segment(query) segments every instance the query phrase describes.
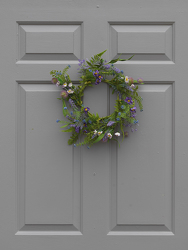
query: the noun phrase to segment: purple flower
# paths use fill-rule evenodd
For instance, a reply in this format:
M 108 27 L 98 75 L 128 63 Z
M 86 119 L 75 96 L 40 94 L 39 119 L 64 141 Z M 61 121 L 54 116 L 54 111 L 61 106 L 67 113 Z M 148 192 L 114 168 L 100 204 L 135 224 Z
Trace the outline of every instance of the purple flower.
M 133 91 L 133 89 L 127 84 L 126 83 L 125 88 L 131 91 L 132 93 Z
M 85 60 L 77 60 L 79 61 L 78 65 L 81 66 L 84 62 L 85 64 Z
M 114 121 L 109 121 L 107 125 L 107 126 L 111 126 L 116 122 Z
M 60 120 L 58 120 L 60 119 L 56 120 L 57 124 Z
M 94 77 L 98 77 L 99 71 L 97 70 L 94 72 L 93 73 Z
M 66 99 L 68 95 L 67 91 L 63 90 L 63 92 L 62 90 L 60 96 L 64 99 Z
M 131 97 L 126 97 L 126 99 L 124 101 L 129 104 L 132 104 L 133 102 Z
M 101 80 L 103 79 L 102 75 L 99 74 L 97 78 Z
M 78 133 L 79 133 L 80 127 L 78 126 L 75 127 L 75 132 Z
M 104 65 L 105 70 L 106 69 L 109 69 L 110 67 L 110 65 L 108 64 L 106 65 Z
M 97 70 L 94 72 L 93 73 L 94 77 L 96 77 L 96 80 L 95 85 L 98 85 L 101 81 L 103 78 L 103 76 L 99 74 L 99 71 Z
M 77 107 L 72 99 L 69 99 L 69 102 L 71 106 L 73 109 L 77 109 Z
M 129 110 L 134 113 L 136 112 L 136 107 L 134 107 Z
M 54 84 L 56 84 L 58 81 L 58 79 L 56 78 L 52 78 L 51 82 Z
M 96 137 L 97 136 L 97 132 L 96 134 L 93 134 L 92 139 Z
M 90 109 L 91 108 L 88 107 L 84 108 L 84 111 L 86 115 L 87 115 L 87 114 Z
M 120 73 L 120 70 L 118 68 L 114 68 L 114 70 L 116 73 Z
M 66 118 L 72 121 L 73 121 L 75 120 L 71 117 L 67 115 L 66 114 Z
M 108 141 L 108 137 L 106 132 L 105 134 L 101 141 L 103 142 L 107 142 Z
M 101 79 L 96 79 L 95 85 L 98 85 L 101 81 Z

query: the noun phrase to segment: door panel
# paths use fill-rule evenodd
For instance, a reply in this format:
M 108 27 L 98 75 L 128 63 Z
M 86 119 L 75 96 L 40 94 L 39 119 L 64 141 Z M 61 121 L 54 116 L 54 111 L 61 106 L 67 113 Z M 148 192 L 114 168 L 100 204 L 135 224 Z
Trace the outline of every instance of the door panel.
M 78 60 L 81 56 L 81 23 L 79 22 L 76 23 L 72 22 L 65 23 L 61 22 L 55 24 L 55 22 L 46 22 L 42 24 L 42 22 L 18 22 L 19 51 L 19 60 L 52 60 Z
M 111 180 L 111 214 L 112 230 L 111 234 L 115 231 L 117 236 L 117 230 L 121 234 L 127 234 L 135 232 L 140 234 L 161 234 L 161 231 L 173 234 L 174 219 L 172 215 L 174 211 L 174 188 L 173 141 L 174 136 L 172 123 L 173 119 L 174 108 L 172 96 L 173 96 L 173 83 L 165 84 L 164 83 L 158 84 L 146 84 L 140 87 L 140 94 L 143 98 L 144 112 L 137 114 L 140 125 L 147 121 L 144 127 L 135 125 L 130 128 L 126 128 L 130 135 L 126 140 L 126 144 L 118 149 L 118 145 L 113 145 L 112 154 L 112 161 L 111 169 L 112 173 Z M 137 133 L 134 129 L 138 129 Z M 111 106 L 113 110 L 113 104 Z
M 144 61 L 148 60 L 155 61 L 159 60 L 160 61 L 173 61 L 173 36 L 174 26 L 173 28 L 174 23 L 167 22 L 159 23 L 160 22 L 155 23 L 151 22 L 147 23 L 137 22 L 122 22 L 120 23 L 110 23 L 110 30 L 111 52 L 111 56 L 116 57 L 123 53 L 126 59 L 128 55 L 135 55 L 131 60 L 140 60 Z M 145 41 L 150 41 L 148 47 L 148 43 Z
M 3 1 L 0 12 L 1 45 L 0 49 L 1 95 L 0 101 L 1 113 L 1 150 L 0 199 L 1 203 L 0 216 L 1 221 L 0 234 L 0 249 L 27 250 L 31 249 L 42 250 L 60 249 L 71 250 L 120 250 L 124 249 L 135 250 L 186 250 L 188 245 L 187 234 L 188 228 L 187 195 L 188 191 L 187 178 L 188 174 L 187 165 L 187 101 L 187 63 L 187 35 L 186 28 L 188 23 L 187 10 L 188 5 L 186 1 L 147 1 L 83 1 L 51 1 L 37 0 L 29 1 L 18 0 L 14 1 Z M 88 150 L 87 147 L 73 147 L 66 144 L 70 134 L 60 132 L 60 124 L 56 123 L 56 119 L 63 119 L 61 101 L 57 100 L 61 89 L 51 84 L 49 72 L 54 69 L 61 70 L 70 63 L 69 73 L 74 84 L 78 84 L 80 78 L 77 73 L 78 59 L 85 59 L 106 49 L 103 59 L 110 60 L 118 57 L 127 58 L 135 54 L 131 61 L 117 63 L 117 68 L 135 79 L 141 76 L 146 84 L 138 88 L 143 99 L 144 111 L 136 113 L 140 126 L 133 133 L 129 130 L 130 136 L 120 143 L 120 148 L 116 142 L 99 143 Z M 116 97 L 112 95 L 107 85 L 101 84 L 85 90 L 84 104 L 90 108 L 92 113 L 98 112 L 101 117 L 113 112 Z
M 55 121 L 63 116 L 59 105 L 60 101 L 58 99 L 60 91 L 53 86 L 48 84 L 18 84 L 18 117 L 19 117 L 17 129 L 18 153 L 18 167 L 17 171 L 18 177 L 18 201 L 19 234 L 31 231 L 37 231 L 46 230 L 46 226 L 52 232 L 61 230 L 63 234 L 66 230 L 75 231 L 80 231 L 80 209 L 81 205 L 80 200 L 80 154 L 74 150 L 74 147 L 68 147 L 64 142 L 62 148 L 62 142 L 67 141 L 70 136 L 66 133 L 62 133 L 59 127 Z

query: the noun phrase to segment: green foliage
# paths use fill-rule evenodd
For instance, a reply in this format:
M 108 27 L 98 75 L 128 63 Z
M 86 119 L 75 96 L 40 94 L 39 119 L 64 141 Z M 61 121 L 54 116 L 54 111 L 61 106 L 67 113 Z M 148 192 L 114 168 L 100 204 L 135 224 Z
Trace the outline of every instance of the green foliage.
M 68 126 L 68 124 L 64 125 L 59 128 L 63 128 Z
M 101 140 L 102 140 L 102 139 L 104 136 L 106 132 L 105 130 L 105 132 L 101 134 L 101 135 L 96 138 L 98 139 L 95 139 L 94 143 L 96 143 Z
M 76 145 L 76 146 L 80 146 L 88 144 L 92 145 L 91 144 L 90 139 L 91 141 L 91 136 L 89 133 L 84 139 L 84 141 L 77 144 Z
M 114 105 L 115 109 L 115 111 L 118 113 L 120 109 L 120 106 L 121 102 L 118 98 L 116 101 L 115 107 Z
M 104 51 L 96 55 L 99 57 L 100 57 L 108 50 L 104 50 Z
M 143 110 L 142 99 L 141 97 L 136 95 L 135 97 L 134 95 L 134 97 L 137 102 L 139 106 L 140 110 Z
M 127 59 L 121 59 L 119 58 L 111 60 L 109 63 L 116 63 L 118 61 L 124 61 L 131 60 L 132 59 L 134 55 L 129 58 Z
M 114 59 L 106 63 L 101 57 L 106 51 L 106 50 L 91 57 L 91 59 L 86 61 L 80 61 L 80 65 L 79 73 L 81 73 L 80 81 L 80 85 L 73 85 L 67 72 L 70 66 L 65 67 L 62 71 L 52 70 L 50 73 L 55 80 L 59 81 L 59 85 L 63 85 L 62 93 L 66 95 L 58 99 L 62 100 L 62 108 L 63 114 L 69 121 L 58 121 L 65 124 L 60 128 L 67 128 L 61 132 L 71 132 L 70 140 L 69 138 L 68 142 L 69 145 L 76 144 L 77 146 L 86 145 L 90 146 L 102 140 L 103 138 L 108 140 L 119 130 L 124 138 L 125 124 L 137 124 L 136 118 L 132 117 L 131 109 L 135 106 L 135 100 L 138 104 L 140 109 L 143 109 L 142 103 L 142 99 L 138 94 L 138 86 L 134 86 L 131 90 L 130 84 L 125 82 L 125 75 L 113 65 L 115 62 L 130 60 L 134 55 L 127 59 Z M 112 94 L 117 94 L 117 99 L 114 108 L 114 112 L 109 115 L 101 118 L 98 113 L 92 113 L 84 107 L 82 99 L 84 95 L 85 88 L 95 86 L 95 82 L 98 76 L 102 76 L 100 85 L 106 83 L 112 90 Z M 130 104 L 125 102 L 126 97 L 132 97 L 132 103 Z M 97 76 L 93 74 L 97 69 Z M 69 105 L 72 110 L 70 113 L 69 109 Z M 77 143 L 79 140 L 83 140 L 81 142 Z M 116 139 L 112 138 L 113 140 L 117 141 Z M 133 82 L 137 84 L 137 81 Z M 102 132 L 101 134 L 97 132 Z
M 79 135 L 79 134 L 75 132 L 73 132 L 72 135 L 71 134 L 69 141 L 68 139 L 68 144 L 71 145 L 75 143 L 76 143 L 77 139 L 78 141 Z
M 66 116 L 67 114 L 67 110 L 64 109 L 65 106 L 66 108 L 66 104 L 64 99 L 62 99 L 63 105 L 62 109 L 63 111 L 63 115 Z
M 70 128 L 66 130 L 62 130 L 62 132 L 70 132 L 74 131 L 74 128 L 70 127 L 72 128 Z
M 79 119 L 81 116 L 81 112 L 79 111 L 75 111 L 74 114 L 76 120 L 80 120 Z
M 62 120 L 64 121 L 60 121 L 57 123 L 63 123 L 70 124 L 68 123 L 70 122 L 66 121 Z

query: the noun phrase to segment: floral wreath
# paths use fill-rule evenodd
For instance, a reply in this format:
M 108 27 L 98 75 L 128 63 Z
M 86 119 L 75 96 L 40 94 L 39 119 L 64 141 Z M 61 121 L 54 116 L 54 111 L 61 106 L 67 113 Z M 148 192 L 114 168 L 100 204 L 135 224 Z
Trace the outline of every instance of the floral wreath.
M 81 73 L 81 77 L 80 84 L 76 86 L 72 84 L 72 82 L 67 72 L 71 65 L 66 66 L 63 71 L 52 70 L 50 73 L 52 76 L 52 83 L 58 86 L 62 86 L 62 90 L 60 94 L 61 98 L 57 98 L 63 101 L 63 114 L 69 121 L 62 121 L 58 119 L 56 122 L 65 124 L 60 128 L 67 128 L 61 132 L 73 132 L 68 141 L 69 145 L 74 144 L 74 146 L 87 145 L 88 148 L 99 141 L 106 142 L 112 140 L 118 140 L 116 138 L 122 135 L 123 139 L 129 135 L 129 131 L 124 131 L 126 127 L 130 127 L 132 132 L 137 130 L 133 125 L 139 125 L 136 116 L 136 111 L 135 100 L 138 104 L 140 111 L 143 111 L 142 98 L 137 94 L 138 86 L 133 83 L 138 83 L 143 84 L 143 79 L 139 78 L 136 82 L 132 77 L 124 76 L 123 72 L 113 65 L 118 61 L 127 61 L 119 58 L 108 62 L 100 57 L 106 52 L 106 50 L 94 56 L 89 60 L 79 60 L 79 73 Z M 100 84 L 107 83 L 112 90 L 112 94 L 117 93 L 117 98 L 114 112 L 107 116 L 101 117 L 97 114 L 92 114 L 89 107 L 85 107 L 82 101 L 82 98 L 86 87 Z M 84 135 L 82 142 L 79 142 L 81 135 Z M 133 56 L 128 59 L 129 61 Z

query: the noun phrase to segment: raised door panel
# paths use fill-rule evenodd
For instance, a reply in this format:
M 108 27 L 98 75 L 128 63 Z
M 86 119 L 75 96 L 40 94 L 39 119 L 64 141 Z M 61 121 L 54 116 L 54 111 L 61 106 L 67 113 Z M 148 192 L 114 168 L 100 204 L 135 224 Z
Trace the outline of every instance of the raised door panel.
M 172 61 L 174 56 L 173 44 L 174 30 L 174 22 L 132 22 L 134 23 L 129 22 L 122 22 L 118 23 L 110 23 L 110 28 L 111 56 L 116 59 L 120 54 L 122 58 L 127 58 L 128 55 L 134 55 L 132 60 L 141 61 L 139 60 L 147 61 L 145 60 L 156 61 Z
M 111 186 L 111 230 L 110 235 L 127 234 L 161 234 L 166 235 L 173 234 L 174 228 L 174 170 L 173 159 L 174 146 L 173 119 L 174 115 L 173 94 L 173 83 L 169 84 L 162 83 L 160 84 L 146 84 L 140 87 L 140 94 L 143 98 L 144 112 L 137 112 L 137 117 L 141 125 L 136 124 L 130 127 L 126 127 L 125 131 L 129 133 L 129 137 L 125 138 L 124 146 L 119 148 L 118 145 L 112 147 Z
M 82 42 L 81 44 L 82 33 L 81 22 L 52 22 L 46 21 L 48 22 L 18 22 L 18 44 L 19 50 L 18 61 L 29 60 L 37 60 L 35 61 L 42 60 L 78 60 L 82 55 Z
M 79 150 L 75 151 L 73 147 L 67 145 L 68 135 L 61 132 L 60 126 L 57 125 L 56 120 L 62 117 L 62 113 L 59 107 L 60 101 L 56 99 L 59 97 L 59 90 L 54 86 L 47 84 L 18 84 L 17 95 L 17 113 L 18 117 L 17 122 L 17 155 L 18 159 L 17 174 L 17 183 L 18 187 L 17 200 L 17 210 L 18 230 L 17 234 L 41 234 L 43 230 L 50 234 L 58 233 L 65 234 L 81 234 L 81 178 L 81 171 Z

